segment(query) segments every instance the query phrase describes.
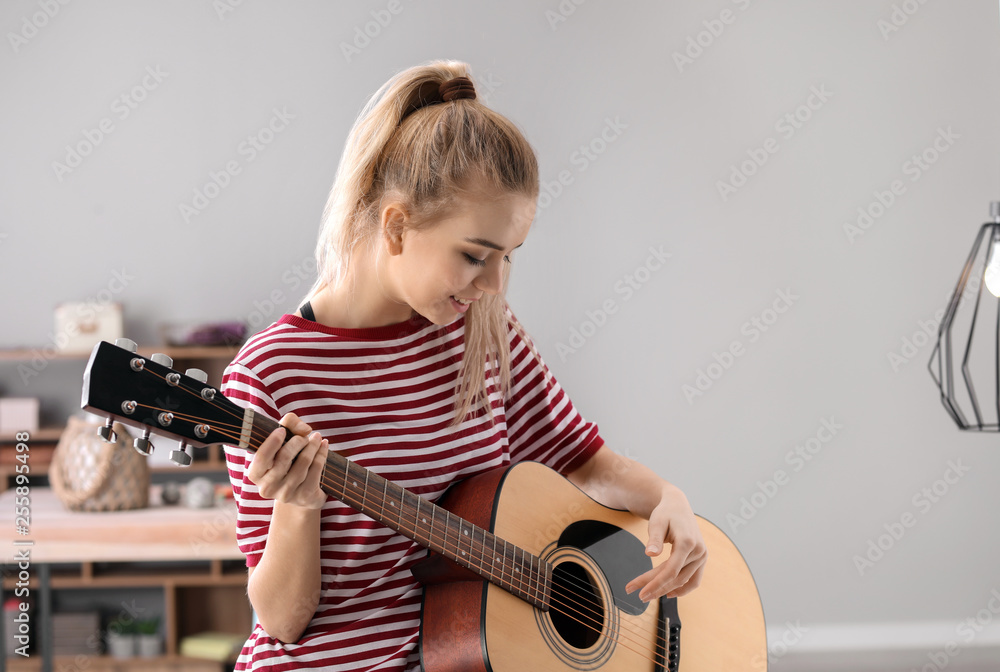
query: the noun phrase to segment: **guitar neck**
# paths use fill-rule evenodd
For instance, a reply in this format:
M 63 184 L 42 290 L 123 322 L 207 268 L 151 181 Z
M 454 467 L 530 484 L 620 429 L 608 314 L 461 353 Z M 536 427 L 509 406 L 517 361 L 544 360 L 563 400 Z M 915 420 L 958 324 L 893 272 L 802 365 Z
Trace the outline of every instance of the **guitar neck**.
M 331 450 L 328 455 L 321 482 L 324 492 L 391 529 L 463 567 L 539 608 L 546 609 L 550 590 L 551 566 L 538 557 L 461 518 Z M 268 436 L 280 425 L 264 415 L 253 413 L 253 436 Z

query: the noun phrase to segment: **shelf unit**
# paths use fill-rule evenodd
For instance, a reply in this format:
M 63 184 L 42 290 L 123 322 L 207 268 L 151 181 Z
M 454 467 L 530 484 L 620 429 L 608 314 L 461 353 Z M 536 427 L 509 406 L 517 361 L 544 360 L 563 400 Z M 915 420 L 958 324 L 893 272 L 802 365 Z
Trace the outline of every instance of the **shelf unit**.
M 133 511 L 89 514 L 68 512 L 46 486 L 51 457 L 64 428 L 50 425 L 29 433 L 31 481 L 33 575 L 30 583 L 32 596 L 59 594 L 63 591 L 96 590 L 114 592 L 133 590 L 159 591 L 162 596 L 161 634 L 164 638 L 163 656 L 121 659 L 102 654 L 87 655 L 82 668 L 79 656 L 53 656 L 38 650 L 28 659 L 9 654 L 0 664 L 13 671 L 43 672 L 47 660 L 51 670 L 85 669 L 89 672 L 223 672 L 225 663 L 179 656 L 181 638 L 208 630 L 250 635 L 253 615 L 246 594 L 247 573 L 244 559 L 235 542 L 235 513 L 219 518 L 219 509 L 191 510 L 175 507 L 152 507 Z M 221 346 L 169 347 L 140 346 L 137 354 L 146 357 L 158 352 L 171 356 L 178 371 L 193 367 L 206 371 L 210 382 L 219 385 L 226 365 L 236 356 L 239 347 Z M 193 448 L 193 464 L 188 468 L 151 466 L 151 472 L 182 478 L 226 471 L 223 447 Z M 4 534 L 13 529 L 12 477 L 15 473 L 15 436 L 0 436 L 0 501 L 11 503 L 0 514 Z M 80 395 L 84 368 L 91 352 L 58 353 L 48 358 L 68 361 L 57 369 L 47 368 L 44 375 L 59 376 Z M 0 364 L 30 363 L 38 351 L 23 348 L 0 350 Z M 51 642 L 50 603 L 36 625 L 47 630 Z M 15 580 L 3 578 L 4 596 L 10 596 Z M 57 425 L 66 418 L 50 409 L 50 417 Z
M 163 640 L 163 655 L 155 658 L 115 659 L 95 648 L 86 658 L 89 670 L 118 670 L 136 672 L 197 669 L 223 672 L 224 663 L 179 657 L 181 639 L 207 630 L 250 635 L 253 615 L 247 595 L 247 572 L 244 558 L 236 542 L 236 504 L 228 499 L 202 509 L 164 505 L 157 486 L 153 486 L 149 508 L 91 514 L 67 511 L 50 488 L 32 488 L 30 534 L 16 539 L 30 542 L 29 592 L 35 607 L 32 618 L 35 653 L 27 659 L 6 652 L 9 669 L 40 670 L 50 650 L 45 644 L 55 639 L 50 616 L 58 603 L 97 605 L 106 617 L 123 594 L 155 610 Z M 15 540 L 4 531 L 14 531 L 14 490 L 0 494 L 0 544 L 11 549 Z M 19 579 L 17 565 L 6 566 L 3 584 L 4 597 L 11 597 Z M 78 594 L 67 598 L 66 591 L 101 591 L 102 598 L 94 599 Z M 51 670 L 60 670 L 62 657 L 53 658 Z M 107 623 L 102 622 L 99 637 L 104 638 Z M 66 611 L 78 611 L 70 604 Z M 75 661 L 65 669 L 74 669 Z
M 199 368 L 208 372 L 209 380 L 220 385 L 224 368 L 235 356 L 240 348 L 228 346 L 142 346 L 137 349 L 140 356 L 148 357 L 155 353 L 164 353 L 174 360 L 174 368 L 182 371 L 187 368 Z M 33 476 L 46 475 L 52 454 L 64 428 L 49 426 L 30 433 L 31 459 L 31 472 Z M 182 473 L 187 474 L 220 472 L 225 470 L 225 458 L 221 445 L 210 448 L 193 448 L 193 464 Z M 15 471 L 15 437 L 11 435 L 0 435 L 0 492 L 6 490 Z M 0 362 L 16 363 L 30 361 L 37 355 L 35 350 L 21 348 L 17 349 L 0 349 Z M 91 352 L 56 353 L 51 359 L 87 361 Z M 168 472 L 172 474 L 179 473 L 172 467 L 153 467 L 152 473 Z M 74 385 L 82 386 L 83 365 Z
M 143 563 L 103 563 L 85 562 L 63 565 L 52 571 L 49 582 L 51 590 L 154 588 L 163 590 L 165 638 L 163 654 L 155 657 L 116 658 L 97 652 L 86 656 L 88 671 L 101 672 L 114 670 L 131 672 L 174 671 L 220 672 L 224 668 L 225 662 L 179 656 L 180 642 L 184 637 L 208 630 L 249 634 L 252 626 L 252 615 L 246 596 L 246 568 L 241 560 L 214 560 L 183 564 L 168 570 L 158 566 L 143 567 Z M 8 670 L 28 672 L 42 669 L 40 655 L 33 655 L 26 659 L 22 657 L 8 657 Z M 79 664 L 78 656 L 55 656 L 54 669 L 72 669 Z M 4 580 L 4 591 L 12 591 L 16 582 L 12 577 Z M 29 584 L 30 589 L 39 589 L 39 581 L 34 577 Z

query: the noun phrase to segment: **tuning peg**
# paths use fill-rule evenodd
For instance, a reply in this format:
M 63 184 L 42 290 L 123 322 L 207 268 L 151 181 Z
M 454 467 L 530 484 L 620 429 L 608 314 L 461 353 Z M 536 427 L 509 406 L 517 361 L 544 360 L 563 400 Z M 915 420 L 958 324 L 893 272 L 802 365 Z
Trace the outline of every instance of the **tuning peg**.
M 202 383 L 206 383 L 208 378 L 208 374 L 203 370 L 196 368 L 188 368 L 184 374 Z
M 170 460 L 182 467 L 190 466 L 192 460 L 191 456 L 187 450 L 189 445 L 185 442 L 181 442 L 179 449 L 171 451 Z
M 154 447 L 150 440 L 149 440 L 151 432 L 149 428 L 144 428 L 142 436 L 138 437 L 134 440 L 134 447 L 139 454 L 148 455 L 152 454 Z
M 115 345 L 128 351 L 133 353 L 137 352 L 137 344 L 130 339 L 124 338 L 119 338 L 115 340 Z
M 173 359 L 167 355 L 162 353 L 156 353 L 151 356 L 151 360 L 156 363 L 164 366 L 168 368 L 171 368 L 173 364 Z
M 98 429 L 98 433 L 105 442 L 109 443 L 113 443 L 117 442 L 117 435 L 113 428 L 114 416 L 107 416 L 106 424 Z

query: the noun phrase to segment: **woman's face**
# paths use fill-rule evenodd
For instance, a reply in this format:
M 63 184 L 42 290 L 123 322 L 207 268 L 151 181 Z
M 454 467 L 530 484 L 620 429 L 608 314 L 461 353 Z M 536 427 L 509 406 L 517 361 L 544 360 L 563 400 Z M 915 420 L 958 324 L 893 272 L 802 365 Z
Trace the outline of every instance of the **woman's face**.
M 505 268 L 510 262 L 512 252 L 524 242 L 535 215 L 536 201 L 520 194 L 507 194 L 496 198 L 482 199 L 457 198 L 454 206 L 437 220 L 420 229 L 404 228 L 397 245 L 390 243 L 383 281 L 396 300 L 404 302 L 431 322 L 442 325 L 451 323 L 467 310 L 470 304 L 485 295 L 502 293 Z

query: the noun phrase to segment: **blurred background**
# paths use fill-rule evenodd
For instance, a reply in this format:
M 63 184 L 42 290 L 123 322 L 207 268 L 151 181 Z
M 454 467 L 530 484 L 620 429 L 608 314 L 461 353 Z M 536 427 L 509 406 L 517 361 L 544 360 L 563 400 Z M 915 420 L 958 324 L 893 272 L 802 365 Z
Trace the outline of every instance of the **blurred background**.
M 59 426 L 78 407 L 81 361 L 60 359 L 57 306 L 71 302 L 100 311 L 120 303 L 123 334 L 142 345 L 160 346 L 168 328 L 232 321 L 255 332 L 296 308 L 316 274 L 312 255 L 321 215 L 350 126 L 369 95 L 401 68 L 445 57 L 470 63 L 481 98 L 520 126 L 538 153 L 543 184 L 535 226 L 514 260 L 509 301 L 562 385 L 613 448 L 646 464 L 685 491 L 695 510 L 724 530 L 740 548 L 757 582 L 766 617 L 772 670 L 1000 669 L 1000 536 L 998 532 L 1000 456 L 994 434 L 960 432 L 947 415 L 927 368 L 939 322 L 991 200 L 1000 200 L 1000 42 L 1000 13 L 994 0 L 918 1 L 679 0 L 674 2 L 381 0 L 332 3 L 314 0 L 27 2 L 0 4 L 7 47 L 0 50 L 0 312 L 0 346 L 17 353 L 0 362 L 0 395 L 38 399 L 41 426 Z

